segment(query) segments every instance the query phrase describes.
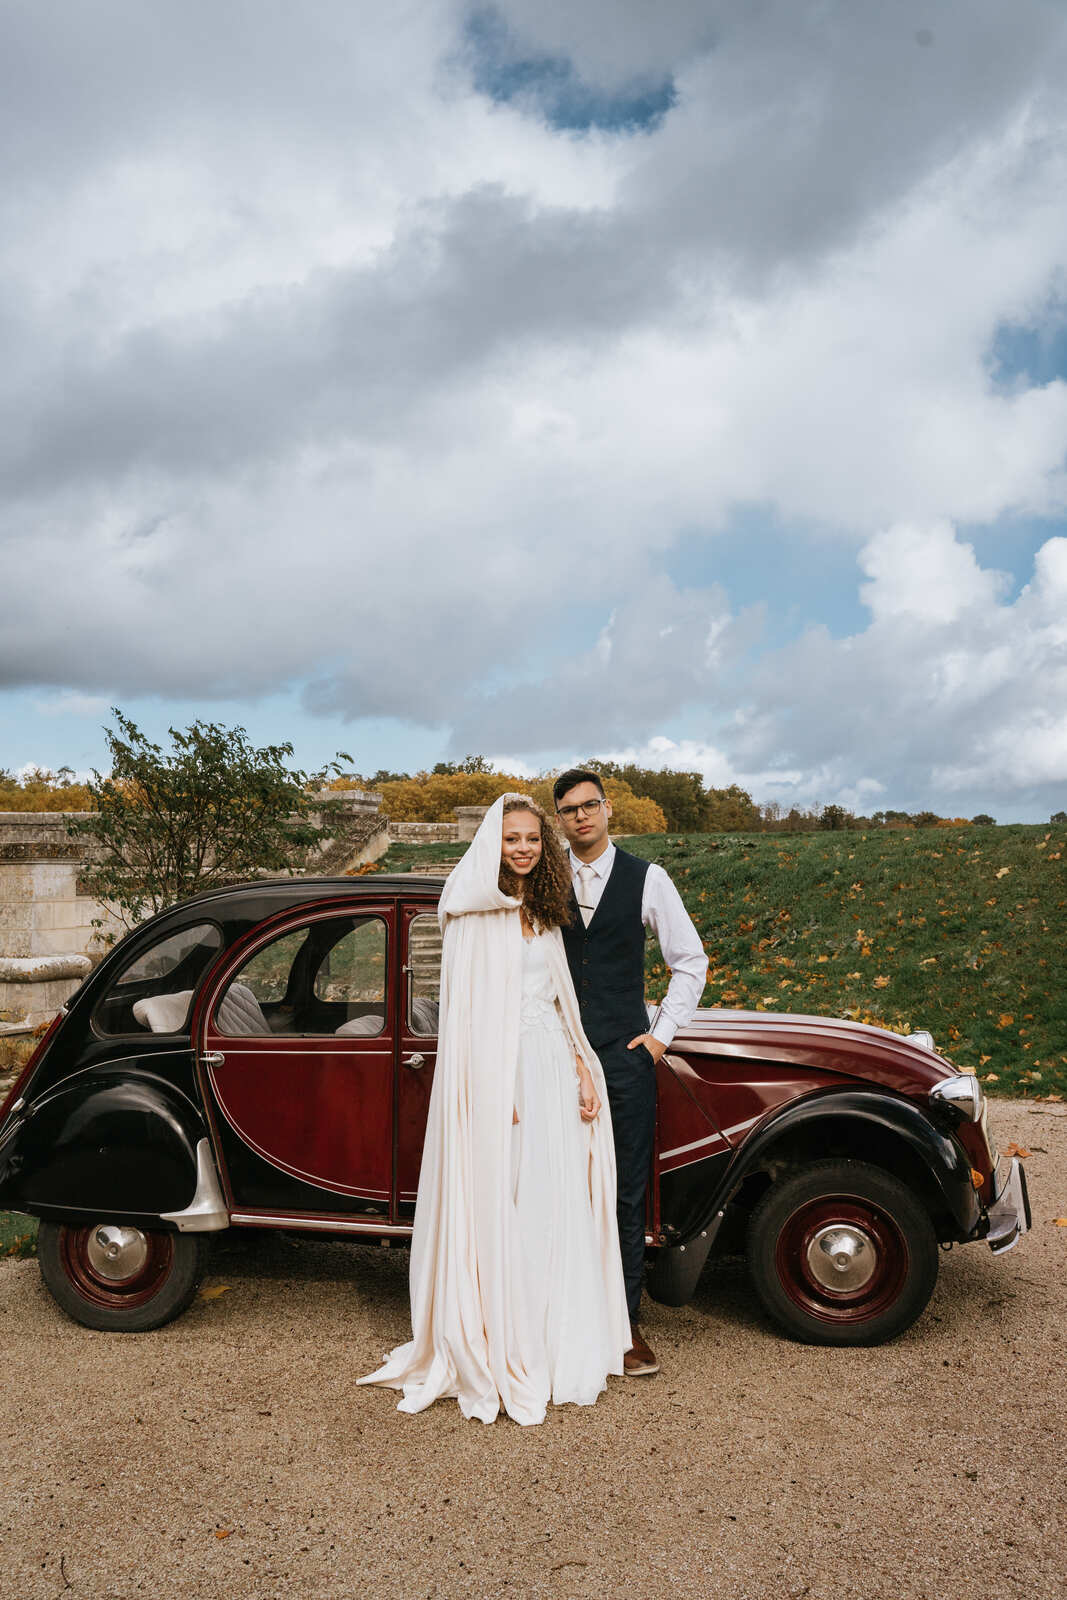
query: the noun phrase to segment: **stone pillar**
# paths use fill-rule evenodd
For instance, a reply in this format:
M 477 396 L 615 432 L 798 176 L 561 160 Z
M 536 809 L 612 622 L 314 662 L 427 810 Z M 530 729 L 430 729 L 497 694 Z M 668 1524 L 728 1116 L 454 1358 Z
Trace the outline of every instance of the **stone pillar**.
M 90 953 L 97 945 L 93 919 L 103 914 L 96 902 L 78 894 L 77 878 L 84 861 L 83 845 L 66 837 L 71 813 L 0 813 L 0 1032 L 25 1031 L 51 1019 L 91 967 Z
M 473 805 L 453 808 L 458 821 L 459 829 L 458 842 L 468 842 L 473 839 L 481 822 L 490 807 Z

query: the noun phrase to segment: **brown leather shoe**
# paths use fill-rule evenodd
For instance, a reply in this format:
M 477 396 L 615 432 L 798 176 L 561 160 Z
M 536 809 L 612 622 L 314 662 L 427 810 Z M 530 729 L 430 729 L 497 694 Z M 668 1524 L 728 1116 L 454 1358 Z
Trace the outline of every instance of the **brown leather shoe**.
M 624 1374 L 628 1376 L 651 1375 L 660 1371 L 660 1365 L 654 1353 L 642 1336 L 637 1325 L 631 1322 L 631 1332 L 632 1346 L 624 1356 Z

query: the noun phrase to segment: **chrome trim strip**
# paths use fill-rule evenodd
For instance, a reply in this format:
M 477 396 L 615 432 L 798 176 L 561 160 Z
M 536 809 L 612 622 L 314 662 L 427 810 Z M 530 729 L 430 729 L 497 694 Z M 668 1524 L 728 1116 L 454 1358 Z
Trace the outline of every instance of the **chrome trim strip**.
M 344 1232 L 362 1233 L 380 1237 L 409 1237 L 412 1232 L 412 1226 L 360 1220 L 315 1218 L 289 1214 L 268 1214 L 233 1212 L 231 1222 L 235 1225 L 262 1226 L 284 1226 L 313 1231 Z
M 689 1152 L 716 1142 L 725 1142 L 722 1134 L 715 1133 L 701 1139 L 660 1153 L 660 1161 L 666 1160 L 671 1157 Z
M 720 1142 L 726 1143 L 730 1135 L 745 1131 L 761 1120 L 761 1115 L 750 1118 L 719 1133 L 715 1133 L 698 1140 L 660 1153 L 659 1158 L 660 1162 Z M 693 1163 L 681 1163 L 685 1165 Z
M 765 1111 L 738 1124 L 724 1130 L 725 1137 L 728 1137 L 734 1134 L 742 1132 L 752 1127 L 763 1118 L 766 1113 Z
M 220 1187 L 209 1140 L 205 1137 L 197 1143 L 197 1180 L 193 1198 L 188 1207 L 180 1211 L 160 1214 L 161 1221 L 174 1223 L 179 1232 L 208 1232 L 223 1230 L 229 1225 L 230 1219 Z

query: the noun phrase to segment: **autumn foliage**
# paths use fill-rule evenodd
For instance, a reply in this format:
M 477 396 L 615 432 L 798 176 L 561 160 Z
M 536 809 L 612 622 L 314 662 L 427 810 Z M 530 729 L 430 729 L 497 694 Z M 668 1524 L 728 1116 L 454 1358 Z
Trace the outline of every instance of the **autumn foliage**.
M 43 813 L 54 813 L 84 811 L 92 808 L 93 802 L 89 785 L 75 781 L 73 772 L 67 767 L 55 772 L 45 769 L 35 768 L 18 776 L 0 768 L 0 811 Z
M 528 794 L 551 814 L 554 809 L 551 776 L 530 779 L 515 775 L 484 771 L 449 773 L 425 773 L 367 784 L 382 795 L 382 810 L 392 821 L 455 822 L 455 808 L 463 806 L 488 806 L 501 794 L 512 791 Z M 662 833 L 667 828 L 664 813 L 655 800 L 635 794 L 628 783 L 616 778 L 604 778 L 604 789 L 613 806 L 612 831 L 629 834 Z M 352 780 L 335 780 L 339 784 Z

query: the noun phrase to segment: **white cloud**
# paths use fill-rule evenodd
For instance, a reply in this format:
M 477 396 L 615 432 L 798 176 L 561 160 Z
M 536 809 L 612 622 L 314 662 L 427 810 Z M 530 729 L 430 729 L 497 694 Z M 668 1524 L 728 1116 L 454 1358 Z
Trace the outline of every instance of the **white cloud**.
M 109 703 L 105 698 L 68 690 L 47 699 L 39 699 L 34 702 L 34 709 L 38 715 L 49 717 L 69 716 L 97 718 L 109 710 Z
M 1006 575 L 980 569 L 972 546 L 958 543 L 952 525 L 940 521 L 926 528 L 901 523 L 873 537 L 861 551 L 858 564 L 871 580 L 860 587 L 860 596 L 878 620 L 913 617 L 925 622 L 948 624 L 972 607 L 989 606 L 1003 594 L 1008 582 Z

